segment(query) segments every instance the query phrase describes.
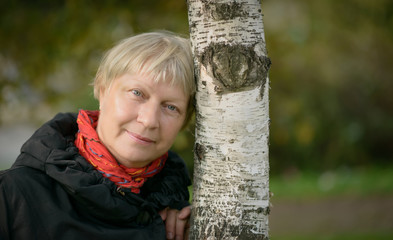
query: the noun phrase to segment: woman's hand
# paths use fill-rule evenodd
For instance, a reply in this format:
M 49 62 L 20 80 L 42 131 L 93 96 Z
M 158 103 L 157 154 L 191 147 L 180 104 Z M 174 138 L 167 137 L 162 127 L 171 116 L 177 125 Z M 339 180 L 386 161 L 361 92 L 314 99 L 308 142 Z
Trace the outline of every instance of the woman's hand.
M 159 213 L 165 223 L 166 227 L 166 233 L 167 239 L 171 239 L 170 240 L 174 239 L 179 240 L 188 239 L 188 234 L 189 226 L 188 222 L 191 212 L 191 208 L 192 207 L 188 206 L 179 211 L 179 210 L 174 209 L 166 208 L 165 209 L 160 211 Z

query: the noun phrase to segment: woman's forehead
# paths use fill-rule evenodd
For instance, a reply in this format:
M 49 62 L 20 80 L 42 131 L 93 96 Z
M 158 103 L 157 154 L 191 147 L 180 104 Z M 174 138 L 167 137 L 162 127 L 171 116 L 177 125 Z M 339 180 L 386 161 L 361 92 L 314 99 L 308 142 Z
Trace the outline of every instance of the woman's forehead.
M 175 81 L 171 78 L 162 78 L 164 77 L 158 78 L 157 76 L 150 74 L 139 74 L 129 73 L 125 73 L 117 77 L 113 80 L 111 86 L 114 82 L 117 85 L 127 87 L 127 85 L 136 85 L 141 86 L 148 87 L 155 90 L 157 86 L 161 86 L 161 89 L 166 88 L 166 90 L 176 91 L 180 91 L 182 95 L 188 98 L 190 97 L 190 93 L 186 91 L 182 81 Z
M 142 72 L 129 71 L 125 73 L 124 73 L 117 78 L 119 78 L 125 75 L 126 74 L 133 76 L 139 80 L 140 81 L 149 80 L 149 81 L 161 84 L 162 83 L 169 85 L 170 87 L 177 88 L 181 88 L 185 96 L 190 96 L 191 94 L 186 85 L 185 80 L 180 77 L 182 76 L 173 76 L 173 74 L 167 71 L 157 72 L 158 71 L 148 72 Z

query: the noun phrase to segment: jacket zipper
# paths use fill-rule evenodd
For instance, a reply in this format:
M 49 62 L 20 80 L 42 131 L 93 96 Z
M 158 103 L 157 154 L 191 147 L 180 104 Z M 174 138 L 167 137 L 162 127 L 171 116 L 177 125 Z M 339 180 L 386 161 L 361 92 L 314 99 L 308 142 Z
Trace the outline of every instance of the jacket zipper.
M 116 190 L 117 192 L 123 196 L 125 196 L 124 190 L 123 192 L 122 189 L 119 185 Z

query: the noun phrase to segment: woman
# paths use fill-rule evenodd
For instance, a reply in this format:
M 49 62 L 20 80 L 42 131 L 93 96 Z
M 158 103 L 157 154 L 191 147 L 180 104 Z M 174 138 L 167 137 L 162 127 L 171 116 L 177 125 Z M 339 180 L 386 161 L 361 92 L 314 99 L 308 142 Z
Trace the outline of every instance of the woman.
M 185 127 L 193 112 L 193 97 L 195 90 L 193 75 L 193 65 L 189 41 L 168 32 L 158 32 L 138 35 L 124 40 L 106 54 L 98 70 L 94 83 L 94 94 L 99 101 L 100 111 L 80 110 L 78 114 L 60 114 L 37 130 L 23 146 L 19 157 L 11 168 L 0 173 L 0 239 L 176 239 L 182 239 L 186 223 L 190 213 L 188 187 L 190 182 L 184 163 L 178 156 L 169 150 L 178 132 Z

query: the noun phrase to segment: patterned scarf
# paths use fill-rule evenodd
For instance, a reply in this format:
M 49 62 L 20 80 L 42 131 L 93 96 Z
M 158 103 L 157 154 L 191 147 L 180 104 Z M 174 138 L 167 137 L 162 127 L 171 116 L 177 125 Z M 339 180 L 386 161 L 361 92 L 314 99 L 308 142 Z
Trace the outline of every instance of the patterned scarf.
M 94 111 L 80 110 L 78 115 L 77 122 L 79 129 L 78 133 L 76 135 L 75 146 L 79 149 L 79 153 L 95 167 L 104 176 L 119 186 L 130 188 L 133 193 L 140 193 L 140 189 L 147 179 L 148 178 L 153 176 L 161 171 L 165 163 L 168 156 L 168 152 L 163 155 L 146 166 L 141 168 L 128 168 L 119 164 L 116 160 L 103 144 L 100 141 L 96 129 L 100 111 Z

